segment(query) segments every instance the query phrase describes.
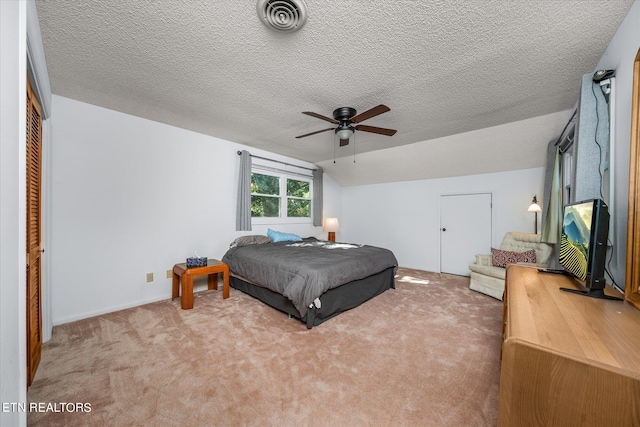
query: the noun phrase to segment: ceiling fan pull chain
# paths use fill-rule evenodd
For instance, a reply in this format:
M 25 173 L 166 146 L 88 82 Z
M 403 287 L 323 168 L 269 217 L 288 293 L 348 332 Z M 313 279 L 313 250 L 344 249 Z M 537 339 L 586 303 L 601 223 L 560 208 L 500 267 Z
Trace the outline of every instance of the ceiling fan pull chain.
M 333 154 L 334 159 L 333 162 L 335 165 L 336 161 L 336 149 L 337 139 L 337 135 L 334 134 Z
M 353 161 L 354 165 L 356 162 L 356 157 L 355 159 L 356 153 L 356 136 L 354 132 L 353 137 Z

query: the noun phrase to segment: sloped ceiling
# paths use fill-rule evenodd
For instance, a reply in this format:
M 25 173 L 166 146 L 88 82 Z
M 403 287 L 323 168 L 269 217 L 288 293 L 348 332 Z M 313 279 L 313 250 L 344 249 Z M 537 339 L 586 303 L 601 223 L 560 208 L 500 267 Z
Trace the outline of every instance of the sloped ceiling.
M 485 171 L 500 171 L 523 156 L 518 144 L 546 146 L 549 136 L 560 132 L 577 98 L 582 74 L 591 73 L 633 1 L 537 0 L 518 2 L 502 0 L 445 0 L 438 1 L 388 0 L 305 0 L 309 18 L 301 30 L 289 34 L 272 31 L 259 21 L 255 0 L 150 0 L 40 0 L 36 1 L 52 88 L 55 94 L 322 165 L 343 186 L 390 180 L 371 170 L 355 179 L 353 162 L 337 160 L 354 156 L 354 144 L 339 148 L 333 131 L 296 140 L 295 136 L 330 127 L 329 123 L 300 113 L 309 110 L 329 117 L 337 107 L 350 106 L 361 112 L 381 103 L 391 107 L 391 111 L 368 120 L 364 124 L 399 130 L 391 137 L 356 131 L 356 155 L 366 160 L 384 161 L 390 171 L 408 168 L 403 152 L 417 155 L 437 154 L 437 163 L 450 175 L 455 164 L 455 174 L 473 174 L 474 159 L 464 155 L 466 144 L 480 144 L 489 161 Z M 524 138 L 513 138 L 508 150 L 491 138 L 472 140 L 450 136 L 523 121 L 525 128 L 531 119 L 544 128 Z M 416 179 L 449 175 L 440 172 L 424 171 L 410 175 Z M 417 144 L 410 152 L 395 148 Z M 531 167 L 543 166 L 544 154 Z

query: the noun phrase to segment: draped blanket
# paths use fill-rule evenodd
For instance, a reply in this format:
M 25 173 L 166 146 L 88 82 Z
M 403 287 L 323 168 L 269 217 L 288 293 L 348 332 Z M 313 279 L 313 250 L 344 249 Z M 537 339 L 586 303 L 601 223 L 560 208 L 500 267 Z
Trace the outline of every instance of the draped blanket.
M 320 241 L 314 238 L 307 238 L 300 242 L 285 242 L 258 244 L 230 248 L 221 261 L 228 264 L 232 272 L 259 286 L 265 287 L 290 299 L 302 317 L 306 314 L 308 307 L 315 303 L 321 304 L 321 295 L 328 290 L 353 281 L 365 278 L 378 273 L 390 267 L 397 267 L 398 263 L 393 253 L 387 249 L 371 246 Z

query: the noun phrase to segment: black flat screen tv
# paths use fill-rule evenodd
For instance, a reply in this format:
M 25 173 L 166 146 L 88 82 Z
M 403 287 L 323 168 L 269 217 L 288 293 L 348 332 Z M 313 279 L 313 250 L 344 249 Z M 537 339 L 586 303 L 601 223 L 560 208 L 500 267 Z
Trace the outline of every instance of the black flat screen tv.
M 562 290 L 596 298 L 619 299 L 605 294 L 604 291 L 606 283 L 605 275 L 606 257 L 609 223 L 608 206 L 601 199 L 591 199 L 567 205 L 564 209 L 563 221 L 559 254 L 559 262 L 568 274 L 579 280 L 579 289 L 561 288 Z

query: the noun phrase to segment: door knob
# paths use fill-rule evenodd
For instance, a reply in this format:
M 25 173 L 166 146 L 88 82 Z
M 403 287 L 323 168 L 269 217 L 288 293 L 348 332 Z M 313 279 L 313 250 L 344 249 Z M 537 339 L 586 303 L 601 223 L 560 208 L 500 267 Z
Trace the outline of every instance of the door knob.
M 446 230 L 446 228 L 442 228 L 442 231 L 445 232 Z

